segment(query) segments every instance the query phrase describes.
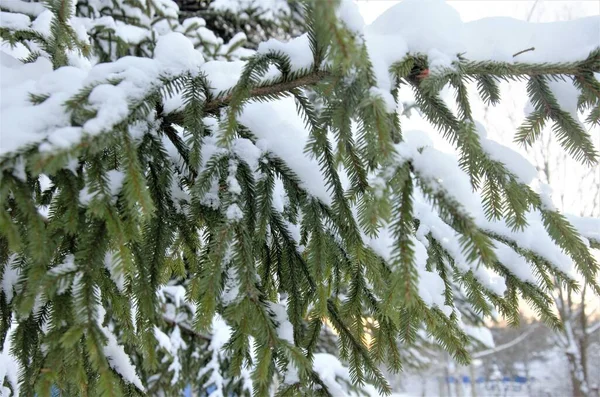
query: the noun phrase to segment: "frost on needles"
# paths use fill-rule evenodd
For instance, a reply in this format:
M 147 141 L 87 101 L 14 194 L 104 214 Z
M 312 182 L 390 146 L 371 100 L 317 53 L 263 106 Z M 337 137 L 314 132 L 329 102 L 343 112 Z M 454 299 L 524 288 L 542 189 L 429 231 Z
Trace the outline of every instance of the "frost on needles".
M 598 294 L 598 264 L 592 251 L 600 246 L 599 220 L 567 218 L 555 210 L 535 169 L 519 154 L 488 138 L 484 128 L 472 118 L 470 100 L 476 95 L 491 106 L 501 101 L 499 82 L 524 79 L 532 110 L 514 135 L 517 142 L 530 146 L 548 124 L 567 153 L 592 167 L 599 159 L 587 129 L 600 123 L 600 52 L 597 41 L 598 17 L 551 24 L 533 24 L 502 18 L 463 23 L 452 8 L 439 0 L 404 0 L 367 27 L 352 2 L 307 1 L 301 10 L 304 34 L 284 42 L 271 38 L 252 50 L 244 48 L 245 35 L 234 35 L 228 43 L 215 35 L 200 17 L 180 19 L 177 5 L 169 0 L 143 2 L 50 0 L 46 3 L 5 0 L 1 6 L 0 253 L 0 335 L 4 346 L 0 358 L 1 393 L 48 396 L 53 386 L 67 395 L 172 395 L 189 384 L 212 395 L 297 395 L 386 394 L 391 390 L 381 368 L 394 372 L 423 358 L 413 352 L 440 346 L 464 364 L 484 318 L 498 314 L 517 324 L 519 297 L 527 300 L 547 324 L 560 328 L 549 294 L 561 285 L 577 290 L 584 282 Z M 431 131 L 403 131 L 398 94 L 412 90 L 420 113 L 431 125 Z M 429 136 L 439 133 L 456 148 L 454 155 L 437 150 Z M 453 102 L 439 96 L 444 86 L 456 93 Z

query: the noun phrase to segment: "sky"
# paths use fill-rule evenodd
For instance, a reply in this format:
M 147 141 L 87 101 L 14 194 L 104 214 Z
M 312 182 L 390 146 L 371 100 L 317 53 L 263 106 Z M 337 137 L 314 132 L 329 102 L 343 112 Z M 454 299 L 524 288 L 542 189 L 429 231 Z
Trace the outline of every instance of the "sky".
M 491 138 L 522 153 L 536 166 L 541 166 L 544 158 L 548 158 L 550 177 L 549 184 L 553 187 L 552 196 L 555 206 L 566 213 L 596 217 L 600 217 L 600 166 L 590 168 L 582 165 L 571 159 L 552 139 L 548 130 L 541 140 L 545 144 L 539 144 L 532 150 L 526 151 L 512 143 L 514 132 L 525 116 L 524 110 L 527 104 L 524 84 L 512 83 L 502 85 L 502 103 L 496 107 L 488 108 L 481 103 L 477 105 L 476 95 L 472 95 L 474 118 L 485 125 Z M 543 0 L 446 0 L 449 4 L 457 10 L 464 22 L 490 17 L 508 17 L 535 22 L 549 22 L 574 19 L 600 15 L 600 0 L 569 1 Z M 355 0 L 366 23 L 369 24 L 386 10 L 399 2 L 394 0 Z M 403 120 L 403 128 L 427 130 L 432 128 L 422 120 Z M 600 298 L 587 295 L 590 308 L 600 314 Z M 590 131 L 598 151 L 600 149 L 600 128 L 595 128 Z M 454 150 L 440 138 L 434 141 L 440 150 Z M 523 312 L 531 314 L 527 307 L 523 305 Z M 597 40 L 600 46 L 600 26 Z M 600 261 L 600 251 L 595 252 Z M 582 114 L 579 119 L 584 119 Z
M 537 0 L 450 0 L 446 1 L 459 12 L 464 22 L 489 17 L 503 16 L 526 20 L 532 13 L 532 20 L 539 22 L 547 22 L 554 21 L 569 14 L 571 19 L 576 18 L 595 15 L 600 15 L 600 1 L 592 0 L 575 1 Z M 394 0 L 356 0 L 366 23 L 370 23 L 385 10 L 399 2 Z

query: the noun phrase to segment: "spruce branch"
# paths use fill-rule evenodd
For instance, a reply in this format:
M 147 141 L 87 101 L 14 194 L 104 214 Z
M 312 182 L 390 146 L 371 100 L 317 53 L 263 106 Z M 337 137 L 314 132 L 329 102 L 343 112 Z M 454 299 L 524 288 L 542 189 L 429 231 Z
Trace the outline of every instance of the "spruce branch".
M 314 85 L 319 83 L 332 74 L 324 70 L 317 70 L 292 79 L 284 79 L 274 82 L 269 82 L 265 85 L 253 88 L 249 91 L 247 99 L 258 98 L 269 98 L 288 93 L 293 91 L 298 88 Z M 207 102 L 204 106 L 204 112 L 208 114 L 217 114 L 223 108 L 228 106 L 234 95 L 230 92 L 225 94 Z M 183 115 L 179 113 L 172 113 L 167 115 L 168 119 L 174 123 L 181 124 L 183 119 Z

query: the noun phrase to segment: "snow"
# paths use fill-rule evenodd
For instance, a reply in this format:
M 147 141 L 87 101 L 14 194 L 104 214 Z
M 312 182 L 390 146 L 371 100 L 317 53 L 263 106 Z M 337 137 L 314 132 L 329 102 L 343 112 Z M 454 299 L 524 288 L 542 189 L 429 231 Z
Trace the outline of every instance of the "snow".
M 110 366 L 128 382 L 132 384 L 141 391 L 144 393 L 145 389 L 137 374 L 135 366 L 128 355 L 125 351 L 122 345 L 118 343 L 115 335 L 106 327 L 102 325 L 106 313 L 104 308 L 100 305 L 98 307 L 98 325 L 107 339 L 107 344 L 104 346 L 103 351 L 107 358 Z
M 406 134 L 411 136 L 395 146 L 400 164 L 410 159 L 415 172 L 427 186 L 437 192 L 450 196 L 457 204 L 463 214 L 472 216 L 480 211 L 481 203 L 478 197 L 472 191 L 470 178 L 459 166 L 455 156 L 440 151 L 427 145 L 427 138 L 414 138 L 412 135 L 422 135 L 426 136 L 426 132 L 412 131 Z
M 273 303 L 269 303 L 268 307 L 270 311 L 273 315 L 277 326 L 278 337 L 294 345 L 293 331 L 293 327 L 289 319 L 286 310 L 287 302 L 284 298 L 279 304 Z
M 160 287 L 159 291 L 159 295 L 166 294 L 170 296 L 174 303 L 175 307 L 179 307 L 186 302 L 186 291 L 184 286 L 178 285 L 169 285 Z
M 383 100 L 386 107 L 386 111 L 389 113 L 394 113 L 398 106 L 395 100 L 389 91 L 387 91 L 378 87 L 370 87 L 370 94 L 374 97 L 379 97 Z
M 261 150 L 256 147 L 249 139 L 243 138 L 238 138 L 233 141 L 231 148 L 233 152 L 241 159 L 248 164 L 249 167 L 254 170 L 258 168 L 259 164 L 259 159 L 262 154 Z
M 229 206 L 227 210 L 226 215 L 227 219 L 234 222 L 243 220 L 243 213 L 242 211 L 237 204 L 234 203 Z
M 11 302 L 14 295 L 14 289 L 17 284 L 20 274 L 20 268 L 16 266 L 17 254 L 11 254 L 6 262 L 3 267 L 4 267 L 2 275 L 1 284 L 2 291 L 6 297 L 7 303 Z M 0 379 L 2 379 L 1 375 Z
M 538 174 L 536 169 L 525 157 L 513 150 L 493 140 L 487 138 L 487 132 L 484 126 L 480 123 L 476 121 L 476 130 L 480 138 L 480 143 L 483 150 L 488 154 L 491 159 L 501 162 L 509 171 L 515 175 L 520 183 L 527 184 L 531 184 Z
M 445 53 L 455 55 L 466 51 L 465 44 L 466 36 L 461 18 L 456 10 L 441 0 L 405 0 L 387 10 L 367 28 L 367 42 L 370 35 L 393 36 L 395 40 L 394 45 L 406 43 L 407 52 L 427 54 L 431 49 L 436 49 Z
M 5 337 L 1 352 L 0 353 L 0 397 L 19 396 L 19 379 L 20 367 L 19 362 L 11 353 L 11 343 L 13 336 L 16 331 L 18 325 L 17 321 L 13 321 Z M 15 394 L 12 394 L 9 388 L 4 384 L 9 384 Z
M 427 56 L 430 70 L 451 68 L 459 53 L 471 61 L 490 60 L 509 62 L 564 62 L 585 59 L 598 45 L 598 28 L 600 24 L 600 17 L 591 17 L 568 22 L 530 23 L 509 18 L 486 18 L 470 22 L 464 23 L 456 10 L 443 0 L 404 0 L 391 7 L 364 29 L 367 48 L 373 65 L 378 87 L 382 90 L 390 92 L 392 88 L 389 71 L 393 63 L 400 61 L 408 54 L 422 54 Z M 343 1 L 338 12 L 346 24 L 350 24 L 356 30 L 360 30 L 358 18 L 354 19 L 352 10 L 354 3 Z M 532 47 L 536 49 L 513 57 L 517 52 Z M 553 84 L 570 84 L 558 82 Z
M 25 30 L 29 29 L 31 22 L 29 17 L 25 15 L 11 12 L 5 12 L 1 11 L 0 14 L 0 26 L 7 29 L 14 30 Z
M 520 255 L 507 245 L 496 241 L 494 243 L 495 247 L 494 252 L 499 261 L 515 276 L 524 282 L 528 282 L 534 285 L 538 283 L 531 269 L 525 258 Z
M 541 214 L 537 211 L 532 211 L 525 214 L 528 225 L 524 230 L 513 230 L 503 221 L 488 221 L 482 214 L 478 217 L 477 222 L 478 226 L 483 229 L 497 234 L 511 241 L 517 242 L 519 247 L 530 250 L 552 264 L 555 268 L 568 275 L 574 276 L 575 270 L 571 258 L 558 247 L 551 238 L 543 225 Z
M 325 353 L 315 353 L 313 361 L 313 368 L 327 387 L 330 394 L 336 396 L 342 396 L 347 394 L 345 390 L 338 384 L 337 377 L 350 383 L 350 377 L 348 369 L 342 365 L 342 364 L 335 356 Z
M 210 76 L 210 88 L 213 95 L 218 95 L 219 93 L 227 91 L 233 88 L 239 79 L 246 63 L 242 61 L 223 62 L 221 61 L 207 61 L 201 68 L 202 72 L 209 76 Z
M 39 15 L 38 15 L 36 19 L 31 23 L 31 29 L 37 32 L 46 37 L 51 36 L 51 24 L 54 17 L 53 13 L 49 10 L 46 10 Z
M 62 263 L 54 267 L 49 270 L 49 274 L 56 276 L 58 276 L 73 272 L 77 270 L 74 260 L 74 256 L 70 254 L 65 257 Z
M 111 170 L 106 173 L 106 178 L 107 182 L 108 192 L 113 201 L 116 201 L 116 197 L 120 192 L 125 178 L 125 174 L 121 171 L 115 170 Z M 80 191 L 79 201 L 82 205 L 86 205 L 90 203 L 99 192 L 90 193 L 87 186 L 83 186 L 85 187 Z
M 128 116 L 130 104 L 140 100 L 158 87 L 158 76 L 173 76 L 188 72 L 197 75 L 203 62 L 203 57 L 184 36 L 178 33 L 171 33 L 159 38 L 155 51 L 155 59 L 125 57 L 111 63 L 98 64 L 87 72 L 79 68 L 65 67 L 53 71 L 49 62 L 43 59 L 36 61 L 37 66 L 32 68 L 29 64 L 21 65 L 17 69 L 15 63 L 3 61 L 1 67 L 3 93 L 14 94 L 10 102 L 2 101 L 2 110 L 0 137 L 0 155 L 16 151 L 27 145 L 46 141 L 41 150 L 50 150 L 76 144 L 86 134 L 95 135 L 110 129 Z M 118 85 L 106 84 L 96 85 L 89 97 L 90 106 L 97 111 L 96 116 L 87 121 L 82 128 L 71 127 L 69 113 L 64 111 L 63 103 L 84 87 L 109 80 L 121 79 Z M 49 99 L 39 105 L 33 106 L 28 103 L 28 92 L 43 94 L 52 93 Z M 16 74 L 20 74 L 20 69 L 26 70 L 22 78 L 15 81 L 5 80 L 5 69 L 7 77 Z
M 360 35 L 364 33 L 365 23 L 363 18 L 357 5 L 354 0 L 341 0 L 338 7 L 336 11 L 336 15 L 339 20 L 352 32 L 357 35 Z
M 418 286 L 419 295 L 426 305 L 430 307 L 438 307 L 445 311 L 447 309 L 444 300 L 444 294 L 445 288 L 444 283 L 439 274 L 432 272 L 426 270 L 427 256 L 427 240 L 417 238 L 410 236 L 411 241 L 414 253 L 414 264 L 419 277 Z M 382 258 L 390 264 L 393 258 L 392 254 L 395 246 L 395 240 L 387 224 L 379 230 L 377 237 L 370 238 L 363 236 L 364 241 Z
M 221 296 L 221 300 L 224 305 L 228 305 L 235 301 L 239 297 L 240 282 L 235 268 L 231 267 L 227 270 L 227 279 Z M 227 258 L 222 261 L 225 263 L 229 262 L 229 258 Z M 229 257 L 232 255 L 229 253 L 224 256 Z
M 258 13 L 260 13 L 261 18 L 267 20 L 273 20 L 277 15 L 290 12 L 288 4 L 285 0 L 214 0 L 209 7 L 215 10 L 227 11 L 242 18 L 247 17 L 246 10 L 252 9 L 256 9 Z
M 464 23 L 456 10 L 443 0 L 405 0 L 388 9 L 366 28 L 368 42 L 370 35 L 379 36 L 393 36 L 394 44 L 400 46 L 405 43 L 408 52 L 415 53 L 430 54 L 431 49 L 455 59 L 457 54 L 463 54 L 469 60 L 491 60 L 511 62 L 561 62 L 585 59 L 598 44 L 598 27 L 600 17 L 591 17 L 570 21 L 546 23 L 532 23 L 504 17 L 485 18 L 470 22 Z M 536 50 L 525 52 L 514 59 L 513 54 L 533 46 Z
M 485 216 L 480 198 L 471 188 L 468 175 L 460 169 L 454 156 L 440 152 L 433 148 L 425 133 L 417 131 L 408 131 L 403 134 L 405 140 L 396 146 L 399 162 L 411 159 L 416 173 L 433 188 L 450 195 L 458 203 L 465 214 L 473 218 L 479 228 L 495 233 L 517 243 L 521 248 L 528 249 L 547 260 L 558 269 L 567 274 L 573 274 L 573 262 L 554 242 L 545 229 L 540 215 L 537 211 L 527 212 L 525 216 L 529 226 L 523 230 L 513 230 L 503 221 L 490 221 Z M 465 263 L 466 259 L 455 244 L 450 245 L 451 241 L 458 241 L 456 237 L 451 237 L 456 233 L 435 215 L 435 210 L 415 203 L 416 215 L 430 230 L 447 251 L 460 263 Z M 479 131 L 492 158 L 506 163 L 509 170 L 515 173 L 518 179 L 524 183 L 530 180 L 537 174 L 529 162 L 517 153 L 485 138 L 485 132 L 480 125 Z M 503 281 L 496 276 L 483 274 L 479 268 L 475 270 L 476 277 L 487 286 L 493 288 L 499 295 L 503 294 L 504 288 Z M 525 280 L 533 280 L 528 266 L 514 270 Z M 501 253 L 508 255 L 507 250 Z
M 133 44 L 139 44 L 144 40 L 150 38 L 150 34 L 148 30 L 132 25 L 124 24 L 117 22 L 115 29 L 115 33 L 123 40 L 128 43 Z
M 379 88 L 388 92 L 392 91 L 392 82 L 389 71 L 392 64 L 403 59 L 408 52 L 408 47 L 404 41 L 393 35 L 371 33 L 368 29 L 365 34 L 365 41 L 376 79 Z M 392 45 L 389 43 L 395 43 Z
M 180 374 L 183 368 L 183 367 L 179 359 L 179 355 L 175 353 L 175 352 L 187 349 L 187 345 L 181 337 L 181 332 L 179 326 L 175 326 L 171 334 L 170 340 L 174 354 L 172 354 L 173 360 L 168 369 L 168 371 L 173 373 L 173 377 L 171 381 L 171 385 L 177 384 L 180 380 Z
M 154 335 L 160 347 L 170 353 L 173 349 L 169 336 L 167 335 L 159 328 L 155 326 L 154 329 Z
M 416 234 L 417 238 L 424 244 L 427 244 L 426 236 L 429 232 L 442 247 L 454 260 L 457 267 L 461 273 L 466 273 L 471 270 L 475 278 L 489 291 L 497 295 L 502 296 L 506 290 L 506 286 L 503 278 L 486 268 L 470 261 L 466 257 L 463 252 L 459 234 L 441 219 L 431 204 L 425 200 L 417 191 L 414 204 L 414 215 L 421 223 Z
M 355 393 L 347 389 L 347 384 L 352 384 L 351 378 L 348 368 L 343 365 L 338 358 L 330 354 L 324 353 L 315 353 L 313 361 L 313 369 L 326 386 L 328 390 L 327 391 L 333 396 L 345 396 L 364 395 L 360 393 Z M 376 396 L 380 395 L 370 384 L 364 384 L 362 388 L 363 388 L 367 396 Z
M 308 69 L 312 66 L 313 58 L 309 42 L 308 34 L 305 33 L 286 42 L 283 42 L 276 39 L 270 39 L 259 44 L 257 52 L 260 54 L 267 54 L 271 52 L 278 53 L 282 53 L 288 56 L 290 60 L 292 73 L 303 69 Z
M 226 395 L 225 389 L 226 385 L 226 381 L 220 368 L 220 360 L 223 360 L 226 356 L 225 346 L 230 338 L 232 331 L 220 315 L 216 315 L 212 320 L 211 339 L 208 348 L 211 353 L 210 359 L 206 365 L 200 369 L 197 377 L 200 378 L 206 374 L 210 374 L 207 381 L 203 384 L 204 388 L 215 387 L 212 391 L 208 392 L 208 396 L 218 396 L 222 397 Z M 242 389 L 252 394 L 252 383 L 250 379 L 250 371 L 245 367 L 241 372 Z
M 163 69 L 162 73 L 169 75 L 175 76 L 179 74 L 183 71 L 189 71 L 193 74 L 197 74 L 197 68 L 204 63 L 204 59 L 201 53 L 195 49 L 190 40 L 180 33 L 173 32 L 160 37 L 154 50 L 154 59 L 160 63 Z
M 584 217 L 577 216 L 569 214 L 565 214 L 567 219 L 583 237 L 593 241 L 600 242 L 600 218 Z
M 40 3 L 36 3 L 17 0 L 3 0 L 2 4 L 2 8 L 10 11 L 16 13 L 20 13 L 36 17 L 47 9 Z
M 111 278 L 121 293 L 125 292 L 125 276 L 121 265 L 118 258 L 116 258 L 116 253 L 110 251 L 105 254 L 104 261 L 104 266 L 109 272 Z
M 413 245 L 415 262 L 419 276 L 419 280 L 418 287 L 419 295 L 426 305 L 431 307 L 435 306 L 441 308 L 445 308 L 444 299 L 444 292 L 445 288 L 443 280 L 437 273 L 426 270 L 426 263 L 428 257 L 426 247 L 419 240 L 412 236 L 411 237 Z
M 356 4 L 353 0 L 341 0 L 335 15 L 345 24 L 348 29 L 357 34 L 362 34 L 364 30 L 365 24 L 364 20 Z
M 574 85 L 572 81 L 570 79 L 566 80 L 549 80 L 548 85 L 562 110 L 566 111 L 573 116 L 574 120 L 578 120 L 578 107 L 577 105 L 580 93 L 578 89 Z
M 293 170 L 302 182 L 301 187 L 305 188 L 308 192 L 326 204 L 331 203 L 331 198 L 326 188 L 325 182 L 318 163 L 315 159 L 308 157 L 304 152 L 309 132 L 306 128 L 303 120 L 296 111 L 295 104 L 291 96 L 283 99 L 269 102 L 251 102 L 246 105 L 237 120 L 249 129 L 257 139 L 256 146 L 264 152 L 271 152 L 286 162 L 289 167 Z

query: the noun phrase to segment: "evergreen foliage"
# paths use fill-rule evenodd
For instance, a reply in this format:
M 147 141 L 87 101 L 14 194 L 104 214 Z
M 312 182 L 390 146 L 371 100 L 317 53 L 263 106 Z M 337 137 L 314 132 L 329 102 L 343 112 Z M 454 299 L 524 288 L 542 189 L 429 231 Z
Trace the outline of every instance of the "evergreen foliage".
M 303 8 L 301 0 L 274 0 L 267 2 L 252 0 L 176 0 L 180 11 L 179 15 L 181 20 L 193 17 L 200 17 L 206 21 L 206 27 L 219 37 L 228 41 L 241 31 L 248 37 L 247 48 L 256 48 L 259 43 L 270 38 L 285 38 L 302 33 L 303 18 L 302 13 Z
M 532 144 L 548 122 L 565 151 L 580 161 L 596 165 L 598 155 L 583 125 L 561 104 L 548 84 L 557 80 L 573 81 L 580 94 L 579 109 L 589 109 L 589 124 L 598 122 L 600 48 L 583 60 L 560 63 L 512 63 L 468 60 L 461 54 L 450 67 L 431 68 L 427 54 L 411 53 L 390 65 L 391 90 L 382 90 L 374 61 L 363 36 L 340 14 L 337 2 L 309 1 L 302 5 L 303 29 L 308 33 L 292 42 L 297 46 L 306 41 L 311 63 L 302 65 L 297 52 L 265 46 L 255 53 L 244 48 L 244 35 L 233 35 L 226 44 L 205 27 L 206 21 L 195 16 L 181 20 L 176 4 L 167 0 L 143 2 L 50 0 L 46 5 L 13 0 L 0 6 L 18 22 L 1 24 L 1 39 L 29 51 L 22 67 L 52 65 L 51 76 L 73 73 L 73 86 L 40 85 L 30 89 L 26 111 L 49 109 L 59 113 L 16 145 L 2 147 L 0 154 L 0 277 L 0 339 L 11 338 L 12 353 L 20 363 L 19 381 L 3 385 L 24 395 L 49 395 L 53 384 L 66 395 L 172 395 L 191 382 L 196 389 L 216 388 L 212 395 L 336 395 L 336 391 L 367 393 L 372 383 L 381 395 L 391 391 L 380 367 L 394 371 L 415 363 L 410 349 L 430 338 L 461 363 L 468 363 L 470 338 L 464 326 L 497 312 L 517 324 L 519 296 L 528 301 L 546 323 L 560 328 L 550 294 L 559 283 L 575 290 L 580 287 L 563 263 L 572 262 L 586 285 L 598 292 L 598 265 L 584 236 L 516 171 L 487 149 L 485 136 L 473 119 L 467 84 L 474 81 L 483 101 L 499 103 L 499 81 L 525 79 L 534 110 L 514 136 L 519 143 Z M 464 191 L 443 179 L 446 157 L 402 128 L 396 102 L 400 90 L 413 90 L 420 112 L 457 149 L 459 170 L 471 182 Z M 271 125 L 259 106 L 285 99 L 294 101 L 309 134 L 301 164 L 269 146 Z M 337 336 L 339 360 L 323 354 L 323 337 L 331 328 Z M 485 218 L 479 219 L 463 197 L 481 197 Z M 454 89 L 456 112 L 440 97 L 440 92 L 447 84 Z M 307 179 L 306 169 L 315 163 L 323 181 Z M 546 244 L 543 249 L 520 236 L 531 232 Z M 328 378 L 318 366 L 325 362 L 338 369 Z M 223 75 L 230 73 L 236 81 L 224 89 Z M 532 277 L 524 277 L 521 266 L 531 270 Z

